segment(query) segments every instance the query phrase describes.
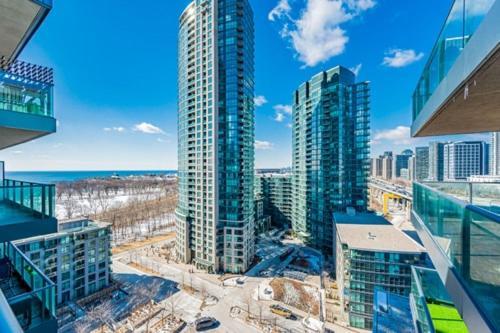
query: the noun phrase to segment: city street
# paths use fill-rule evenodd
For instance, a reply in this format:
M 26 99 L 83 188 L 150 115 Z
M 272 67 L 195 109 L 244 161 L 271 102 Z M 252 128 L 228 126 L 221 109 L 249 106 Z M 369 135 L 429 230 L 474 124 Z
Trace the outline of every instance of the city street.
M 282 271 L 292 260 L 293 256 L 289 255 L 284 261 L 279 257 L 290 248 L 297 251 L 302 247 L 298 244 L 279 244 L 276 240 L 265 238 L 259 244 L 258 251 L 263 258 L 261 262 L 255 266 L 243 277 L 230 278 L 223 283 L 223 277 L 196 271 L 192 266 L 168 263 L 156 256 L 153 248 L 161 246 L 164 242 L 138 249 L 113 256 L 113 270 L 115 279 L 127 285 L 139 286 L 143 284 L 146 289 L 148 281 L 147 277 L 156 276 L 164 278 L 168 283 L 175 282 L 172 295 L 160 302 L 167 309 L 175 308 L 175 314 L 185 320 L 188 324 L 183 332 L 189 332 L 193 329 L 191 324 L 198 318 L 205 316 L 210 316 L 215 318 L 220 322 L 220 326 L 212 331 L 217 332 L 260 332 L 265 331 L 246 322 L 248 308 L 253 318 L 261 319 L 265 322 L 271 322 L 285 332 L 315 332 L 305 328 L 302 319 L 308 317 L 307 313 L 291 307 L 283 303 L 266 299 L 261 301 L 257 295 L 263 294 L 258 285 L 270 283 L 274 277 L 261 277 L 259 272 L 266 271 L 275 274 Z M 269 306 L 278 303 L 291 311 L 297 316 L 295 320 L 286 319 L 271 312 Z M 329 323 L 327 327 L 335 332 L 360 332 Z M 179 286 L 183 284 L 196 291 L 188 292 Z M 232 315 L 231 309 L 242 313 L 236 316 Z M 204 301 L 212 298 L 212 302 Z

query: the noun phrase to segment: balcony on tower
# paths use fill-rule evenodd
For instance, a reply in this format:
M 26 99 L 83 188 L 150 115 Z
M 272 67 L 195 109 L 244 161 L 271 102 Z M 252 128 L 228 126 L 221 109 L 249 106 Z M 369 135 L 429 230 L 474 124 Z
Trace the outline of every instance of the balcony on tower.
M 425 333 L 433 333 L 437 332 L 448 333 L 467 333 L 468 329 L 450 298 L 447 291 L 443 285 L 438 274 L 435 270 L 416 266 L 412 266 L 412 275 L 410 299 L 411 318 L 412 318 L 416 332 Z
M 55 217 L 55 185 L 50 185 L 14 180 L 4 178 L 3 166 L 3 162 L 0 162 L 0 243 L 30 237 L 57 232 L 57 220 Z
M 14 244 L 8 242 L 0 245 L 0 332 L 27 333 L 57 332 L 55 288 L 54 283 L 39 270 Z
M 56 122 L 53 111 L 53 69 L 16 60 L 10 63 L 4 56 L 0 60 L 0 150 L 6 148 L 32 140 L 56 132 Z
M 500 113 L 498 109 L 500 102 L 500 79 L 500 30 L 497 25 L 500 20 L 500 1 L 492 0 L 455 0 L 432 50 L 413 94 L 413 113 L 412 136 L 426 136 L 497 131 L 500 127 Z
M 0 0 L 0 55 L 3 55 L 8 61 L 15 60 L 45 19 L 52 7 L 52 0 Z
M 475 332 L 495 332 L 500 329 L 500 320 L 498 316 L 500 312 L 500 260 L 498 253 L 500 246 L 500 183 L 442 182 L 433 182 L 419 183 L 415 182 L 413 186 L 413 206 L 412 217 L 413 223 L 432 260 L 437 272 L 435 277 L 440 277 L 444 286 L 470 331 Z

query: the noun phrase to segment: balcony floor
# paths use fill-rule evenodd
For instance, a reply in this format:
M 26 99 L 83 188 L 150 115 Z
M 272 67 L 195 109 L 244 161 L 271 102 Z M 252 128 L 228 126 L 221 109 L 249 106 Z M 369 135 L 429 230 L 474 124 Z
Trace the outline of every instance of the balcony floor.
M 7 300 L 14 297 L 31 291 L 22 280 L 20 276 L 15 272 L 10 272 L 11 265 L 9 261 L 4 258 L 0 260 L 0 265 L 2 266 L 0 272 L 0 287 Z
M 34 215 L 26 210 L 3 201 L 0 201 L 0 226 L 23 223 L 26 222 L 31 221 L 34 219 L 38 219 Z
M 435 328 L 436 332 L 443 333 L 467 333 L 469 332 L 466 326 L 455 307 L 443 304 L 428 303 L 427 305 Z

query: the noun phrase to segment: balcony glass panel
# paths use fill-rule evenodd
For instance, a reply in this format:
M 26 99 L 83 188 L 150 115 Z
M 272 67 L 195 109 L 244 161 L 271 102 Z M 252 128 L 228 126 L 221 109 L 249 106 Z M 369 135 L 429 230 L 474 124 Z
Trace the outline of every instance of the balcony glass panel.
M 12 224 L 25 222 L 34 218 L 44 219 L 55 217 L 55 189 L 54 185 L 49 185 L 26 182 L 7 179 L 3 179 L 0 183 L 0 225 Z
M 432 95 L 440 83 L 444 79 L 469 40 L 480 24 L 488 12 L 495 0 L 455 0 L 440 33 L 436 43 L 425 66 L 413 95 L 413 120 L 417 117 L 427 101 Z
M 491 211 L 495 213 L 500 213 L 500 183 L 494 182 L 483 183 L 469 182 L 425 182 L 424 184 L 431 187 L 439 192 L 442 192 L 452 196 L 460 200 Z
M 497 213 L 500 184 L 485 184 L 457 183 L 452 185 L 432 183 L 428 184 L 414 183 L 413 209 L 432 234 L 433 237 L 450 260 L 479 309 L 489 318 L 497 330 L 500 330 L 500 317 L 496 314 L 500 313 L 500 217 Z M 460 200 L 461 197 L 468 197 L 470 200 Z
M 53 69 L 17 60 L 13 62 L 9 62 L 6 58 L 0 56 L 0 111 L 10 111 L 42 116 L 53 117 Z
M 412 276 L 410 302 L 412 313 L 420 332 L 425 333 L 437 332 L 448 333 L 452 333 L 468 332 L 466 326 L 450 298 L 436 271 L 431 269 L 412 266 Z
M 56 317 L 55 286 L 52 281 L 45 276 L 13 243 L 5 243 L 1 248 L 2 266 L 11 268 L 2 270 L 0 278 L 0 286 L 8 302 L 19 322 L 24 331 L 34 329 L 49 320 L 54 321 Z
M 53 95 L 53 89 L 52 85 L 26 80 L 24 78 L 9 74 L 10 73 L 0 71 L 0 111 L 12 111 L 36 115 L 53 117 L 53 103 L 52 99 Z

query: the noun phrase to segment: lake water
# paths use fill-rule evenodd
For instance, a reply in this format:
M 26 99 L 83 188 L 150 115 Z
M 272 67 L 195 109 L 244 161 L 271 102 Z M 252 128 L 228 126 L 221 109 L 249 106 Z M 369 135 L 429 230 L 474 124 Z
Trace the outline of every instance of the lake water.
M 81 180 L 93 178 L 108 178 L 114 175 L 117 175 L 121 177 L 135 176 L 150 175 L 176 175 L 176 170 L 115 170 L 117 171 L 109 170 L 104 171 L 38 171 L 30 172 L 26 171 L 12 172 L 5 172 L 5 178 L 24 181 L 51 184 L 59 182 Z

